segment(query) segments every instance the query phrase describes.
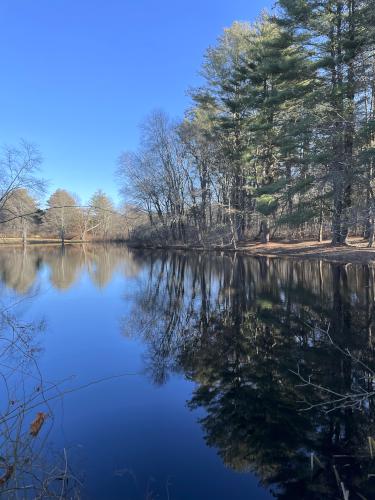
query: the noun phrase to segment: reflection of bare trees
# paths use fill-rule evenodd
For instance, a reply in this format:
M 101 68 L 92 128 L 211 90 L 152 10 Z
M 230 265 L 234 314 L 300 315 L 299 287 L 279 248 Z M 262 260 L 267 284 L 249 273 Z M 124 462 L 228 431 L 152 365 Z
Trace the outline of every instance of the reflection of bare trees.
M 67 248 L 63 246 L 49 248 L 47 251 L 43 250 L 42 253 L 43 262 L 48 265 L 50 273 L 50 281 L 53 287 L 61 290 L 70 288 L 77 280 L 82 269 L 82 262 L 80 252 L 73 248 Z
M 79 278 L 82 273 L 86 271 L 95 285 L 100 288 L 106 286 L 111 280 L 115 272 L 119 272 L 128 277 L 135 276 L 139 271 L 139 267 L 134 260 L 131 252 L 126 247 L 119 245 L 90 244 L 86 245 L 45 246 L 9 247 L 0 248 L 0 279 L 8 287 L 20 293 L 27 293 L 36 282 L 38 271 L 43 265 L 49 269 L 49 278 L 52 285 L 56 288 L 61 290 L 70 288 Z
M 134 314 L 124 327 L 125 334 L 139 335 L 147 344 L 146 367 L 157 383 L 165 381 L 170 371 L 182 372 L 197 384 L 189 406 L 193 408 L 201 407 L 206 410 L 201 422 L 208 444 L 217 448 L 224 462 L 236 470 L 256 472 L 265 486 L 276 486 L 279 499 L 310 498 L 338 498 L 344 490 L 370 499 L 375 493 L 370 477 L 375 471 L 368 442 L 375 434 L 375 406 L 373 398 L 362 398 L 360 405 L 329 406 L 330 399 L 359 390 L 374 391 L 375 355 L 372 347 L 374 282 L 373 268 L 334 265 L 318 262 L 296 262 L 274 259 L 250 259 L 239 256 L 168 254 L 143 253 L 137 257 L 147 263 L 149 274 L 140 274 L 137 290 L 131 297 L 134 302 Z M 302 388 L 296 369 L 300 376 L 315 383 Z M 330 395 L 315 389 L 319 386 L 331 389 Z M 329 337 L 321 330 L 330 324 Z M 310 401 L 309 411 L 301 411 Z
M 37 277 L 37 273 L 40 266 L 40 259 L 38 255 L 32 252 L 28 252 L 26 248 L 14 247 L 0 250 L 0 280 L 11 289 L 19 293 L 27 293 L 31 289 L 35 282 Z
M 40 332 L 43 328 L 43 322 L 22 322 L 21 313 L 26 302 L 35 297 L 37 288 L 33 286 L 40 270 L 47 270 L 50 282 L 56 288 L 65 289 L 72 285 L 83 272 L 87 272 L 94 284 L 99 287 L 105 286 L 112 279 L 113 273 L 118 272 L 131 276 L 137 273 L 139 268 L 130 253 L 121 246 L 85 245 L 46 246 L 42 247 L 31 245 L 27 247 L 8 247 L 0 249 L 1 278 L 4 288 L 0 313 L 0 493 L 5 498 L 78 498 L 79 482 L 73 475 L 69 466 L 69 455 L 65 449 L 56 453 L 50 449 L 49 436 L 54 420 L 53 403 L 67 394 L 114 377 L 124 376 L 129 374 L 118 374 L 103 379 L 90 381 L 86 384 L 76 387 L 70 385 L 71 378 L 54 383 L 44 379 L 38 365 Z M 13 298 L 13 290 L 17 298 Z
M 113 245 L 99 244 L 100 245 L 82 246 L 82 252 L 84 252 L 88 271 L 92 281 L 98 288 L 102 288 L 110 282 L 115 272 L 119 272 L 128 277 L 135 275 L 139 272 L 139 268 L 135 264 L 132 258 L 132 255 L 126 247 Z

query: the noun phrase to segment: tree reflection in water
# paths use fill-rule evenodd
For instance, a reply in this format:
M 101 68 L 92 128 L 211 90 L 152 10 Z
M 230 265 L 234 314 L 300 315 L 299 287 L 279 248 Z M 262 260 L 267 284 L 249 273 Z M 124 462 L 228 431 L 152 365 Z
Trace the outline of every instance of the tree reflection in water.
M 79 278 L 83 272 L 87 272 L 93 284 L 98 288 L 102 288 L 111 281 L 116 271 L 121 271 L 127 278 L 136 275 L 139 270 L 126 247 L 122 245 L 107 245 L 103 244 L 93 245 L 85 245 L 32 245 L 23 248 L 6 246 L 0 247 L 0 280 L 2 284 L 21 295 L 30 291 L 37 284 L 38 273 L 42 267 L 47 267 L 49 274 L 49 281 L 54 288 L 61 290 L 69 289 Z
M 24 313 L 39 295 L 40 274 L 46 269 L 49 283 L 61 292 L 68 289 L 86 272 L 95 287 L 101 288 L 111 281 L 115 273 L 119 271 L 129 278 L 139 271 L 125 247 L 100 245 L 30 246 L 26 247 L 6 246 L 0 248 L 0 279 L 1 285 L 0 308 L 0 390 L 1 394 L 0 409 L 0 495 L 5 498 L 79 498 L 80 483 L 70 469 L 68 451 L 62 449 L 55 452 L 49 442 L 49 435 L 53 426 L 56 403 L 63 400 L 64 394 L 81 390 L 88 385 L 77 386 L 71 376 L 59 381 L 45 380 L 39 365 L 39 353 L 42 348 L 41 334 L 44 329 L 44 322 L 34 319 L 30 321 L 22 319 Z M 97 384 L 112 377 L 89 381 L 89 385 Z
M 374 401 L 372 397 L 345 400 L 345 404 L 331 403 L 341 395 L 374 391 L 374 351 L 372 333 L 374 326 L 374 271 L 372 267 L 246 257 L 234 254 L 170 253 L 129 250 L 121 246 L 89 245 L 67 246 L 63 250 L 59 246 L 0 249 L 1 280 L 6 290 L 13 290 L 20 296 L 31 292 L 37 283 L 40 270 L 47 269 L 49 282 L 60 290 L 68 289 L 85 272 L 96 287 L 104 287 L 119 272 L 134 279 L 138 286 L 128 288 L 126 299 L 132 304 L 133 314 L 125 318 L 122 327 L 124 335 L 140 338 L 146 346 L 145 367 L 155 383 L 164 384 L 171 373 L 180 373 L 196 384 L 189 404 L 190 409 L 203 408 L 205 414 L 200 420 L 208 445 L 216 448 L 224 463 L 235 470 L 255 472 L 265 486 L 273 489 L 278 499 L 298 499 L 342 498 L 347 489 L 351 497 L 370 498 L 375 496 L 374 478 L 375 468 L 371 455 L 375 449 Z M 311 380 L 314 385 L 303 385 L 302 380 Z
M 272 488 L 278 499 L 298 499 L 342 498 L 347 489 L 351 498 L 375 498 L 374 467 L 368 439 L 375 436 L 374 400 L 370 397 L 354 405 L 331 405 L 337 394 L 347 394 L 357 390 L 373 391 L 374 386 L 374 352 L 372 334 L 374 323 L 374 271 L 372 267 L 330 264 L 316 261 L 302 262 L 263 258 L 249 258 L 235 255 L 135 252 L 132 258 L 148 271 L 139 275 L 137 292 L 132 295 L 134 313 L 132 321 L 124 322 L 124 335 L 140 336 L 147 345 L 146 367 L 156 384 L 165 383 L 170 372 L 180 372 L 197 384 L 188 407 L 205 409 L 204 417 L 200 419 L 208 445 L 215 447 L 226 465 L 236 470 L 255 472 L 265 486 Z M 304 386 L 296 375 L 297 369 L 303 377 L 317 385 L 331 389 L 332 393 L 309 386 Z M 329 326 L 330 336 L 323 333 Z

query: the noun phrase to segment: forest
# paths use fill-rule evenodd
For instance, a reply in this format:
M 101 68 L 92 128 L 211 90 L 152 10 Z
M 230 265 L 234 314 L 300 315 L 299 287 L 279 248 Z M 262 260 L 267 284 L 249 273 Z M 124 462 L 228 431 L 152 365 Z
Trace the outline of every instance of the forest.
M 119 171 L 125 197 L 148 216 L 147 223 L 134 227 L 133 237 L 141 240 L 195 242 L 205 245 L 215 242 L 234 246 L 245 239 L 257 238 L 266 243 L 273 238 L 318 239 L 329 238 L 334 246 L 346 244 L 349 236 L 364 237 L 372 247 L 374 236 L 374 198 L 375 78 L 375 12 L 373 0 L 279 0 L 272 14 L 264 13 L 256 23 L 236 22 L 221 35 L 216 45 L 207 50 L 201 70 L 202 86 L 190 90 L 192 103 L 183 120 L 174 120 L 162 111 L 155 111 L 144 121 L 139 151 L 125 152 L 120 159 Z
M 255 23 L 237 22 L 223 32 L 215 45 L 207 49 L 200 72 L 202 85 L 189 90 L 191 104 L 182 119 L 173 119 L 163 110 L 155 110 L 142 122 L 140 143 L 137 151 L 125 151 L 120 155 L 115 176 L 125 203 L 120 211 L 101 189 L 85 205 L 75 196 L 60 188 L 51 195 L 43 209 L 39 203 L 46 186 L 37 178 L 41 157 L 36 147 L 23 141 L 16 147 L 5 148 L 1 158 L 1 193 L 0 202 L 1 236 L 21 237 L 25 242 L 30 235 L 71 240 L 129 240 L 151 245 L 168 244 L 236 246 L 245 240 L 259 240 L 264 243 L 274 239 L 331 241 L 333 245 L 346 245 L 350 237 L 363 238 L 369 247 L 373 246 L 375 221 L 374 166 L 375 138 L 375 12 L 373 0 L 280 0 L 271 13 L 264 12 Z

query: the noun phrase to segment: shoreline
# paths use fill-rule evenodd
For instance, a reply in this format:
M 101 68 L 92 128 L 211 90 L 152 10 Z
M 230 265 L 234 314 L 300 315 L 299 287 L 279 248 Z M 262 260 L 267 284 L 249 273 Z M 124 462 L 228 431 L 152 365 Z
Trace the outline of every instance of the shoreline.
M 55 245 L 64 246 L 68 245 L 87 244 L 124 244 L 128 243 L 124 240 L 94 240 L 68 239 L 63 242 L 59 239 L 47 238 L 31 238 L 26 240 L 26 245 L 24 243 L 22 238 L 0 238 L 0 247 L 13 246 L 19 246 Z
M 375 262 L 375 248 L 367 248 L 367 242 L 359 238 L 351 240 L 348 245 L 342 246 L 331 246 L 330 239 L 322 242 L 312 241 L 274 241 L 267 244 L 258 242 L 247 242 L 240 245 L 235 249 L 231 246 L 225 246 L 213 245 L 209 247 L 204 247 L 196 245 L 149 245 L 132 242 L 126 244 L 131 248 L 154 250 L 174 250 L 208 252 L 222 252 L 239 253 L 260 258 L 260 256 L 273 258 L 278 257 L 302 260 L 322 260 L 335 263 L 342 263 L 369 264 Z
M 147 250 L 215 252 L 239 253 L 256 257 L 277 257 L 302 260 L 322 260 L 330 262 L 342 263 L 368 264 L 375 263 L 375 248 L 367 248 L 367 242 L 361 238 L 352 238 L 348 245 L 335 247 L 331 246 L 330 240 L 319 242 L 311 240 L 307 241 L 272 241 L 267 244 L 254 241 L 243 242 L 235 249 L 231 246 L 212 245 L 207 247 L 191 244 L 177 244 L 151 245 L 140 242 L 122 240 L 102 241 L 95 240 L 87 241 L 75 239 L 65 241 L 64 245 L 91 244 L 123 244 L 130 248 Z M 61 245 L 61 240 L 49 238 L 29 238 L 26 245 L 37 246 Z M 22 238 L 0 238 L 0 247 L 23 246 Z

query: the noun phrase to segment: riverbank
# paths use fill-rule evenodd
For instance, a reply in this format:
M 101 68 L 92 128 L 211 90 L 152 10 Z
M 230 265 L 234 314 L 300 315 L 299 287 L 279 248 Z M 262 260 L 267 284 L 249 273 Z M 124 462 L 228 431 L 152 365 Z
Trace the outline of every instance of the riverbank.
M 368 263 L 375 262 L 375 248 L 367 248 L 367 242 L 361 238 L 352 238 L 348 245 L 335 247 L 331 245 L 330 240 L 326 240 L 322 242 L 312 241 L 279 241 L 271 242 L 266 244 L 258 242 L 246 242 L 238 246 L 236 250 L 232 247 L 227 247 L 213 246 L 209 248 L 204 248 L 199 246 L 187 245 L 181 245 L 149 246 L 131 243 L 128 245 L 140 248 L 151 248 L 185 250 L 208 251 L 217 251 L 238 252 L 256 256 L 281 257 L 299 259 L 316 259 L 344 263 Z
M 312 241 L 272 241 L 267 244 L 253 241 L 244 242 L 235 249 L 231 246 L 227 246 L 213 245 L 209 247 L 205 247 L 191 244 L 182 244 L 148 245 L 141 242 L 117 241 L 85 241 L 77 239 L 66 240 L 64 244 L 76 244 L 117 243 L 125 244 L 131 248 L 169 250 L 198 251 L 215 251 L 236 252 L 256 256 L 279 257 L 298 259 L 318 259 L 332 262 L 349 263 L 363 263 L 363 264 L 375 262 L 375 248 L 367 248 L 367 242 L 361 238 L 351 238 L 348 245 L 335 247 L 331 246 L 330 240 L 326 240 L 322 242 Z M 61 245 L 61 240 L 52 238 L 29 238 L 26 243 L 33 246 L 38 245 Z M 0 238 L 0 246 L 17 245 L 23 245 L 23 240 L 20 238 Z
M 64 245 L 75 244 L 98 244 L 105 243 L 110 244 L 127 243 L 123 240 L 97 240 L 67 239 L 64 241 Z M 30 237 L 32 238 L 27 238 L 26 243 L 28 245 L 62 245 L 62 242 L 60 238 L 44 238 Z M 5 237 L 0 239 L 0 247 L 9 245 L 14 246 L 24 245 L 24 242 L 22 238 L 12 237 Z
M 257 255 L 280 256 L 302 259 L 318 259 L 327 260 L 333 262 L 341 262 L 366 263 L 375 262 L 375 248 L 367 248 L 367 242 L 360 239 L 350 240 L 349 245 L 335 247 L 331 245 L 331 241 L 315 242 L 317 241 L 294 242 L 271 242 L 267 244 L 255 243 L 249 243 L 241 247 L 241 251 L 251 254 Z
M 27 238 L 26 243 L 30 245 L 38 245 L 38 244 L 42 245 L 55 244 L 53 245 L 60 244 L 61 246 L 61 239 L 57 238 L 47 238 L 39 237 L 41 238 L 34 237 L 30 237 L 32 238 Z M 0 239 L 0 246 L 7 245 L 23 245 L 24 243 L 23 238 L 12 237 L 4 237 Z M 85 243 L 85 241 L 78 239 L 72 239 L 70 240 L 65 240 L 64 244 L 70 244 Z

